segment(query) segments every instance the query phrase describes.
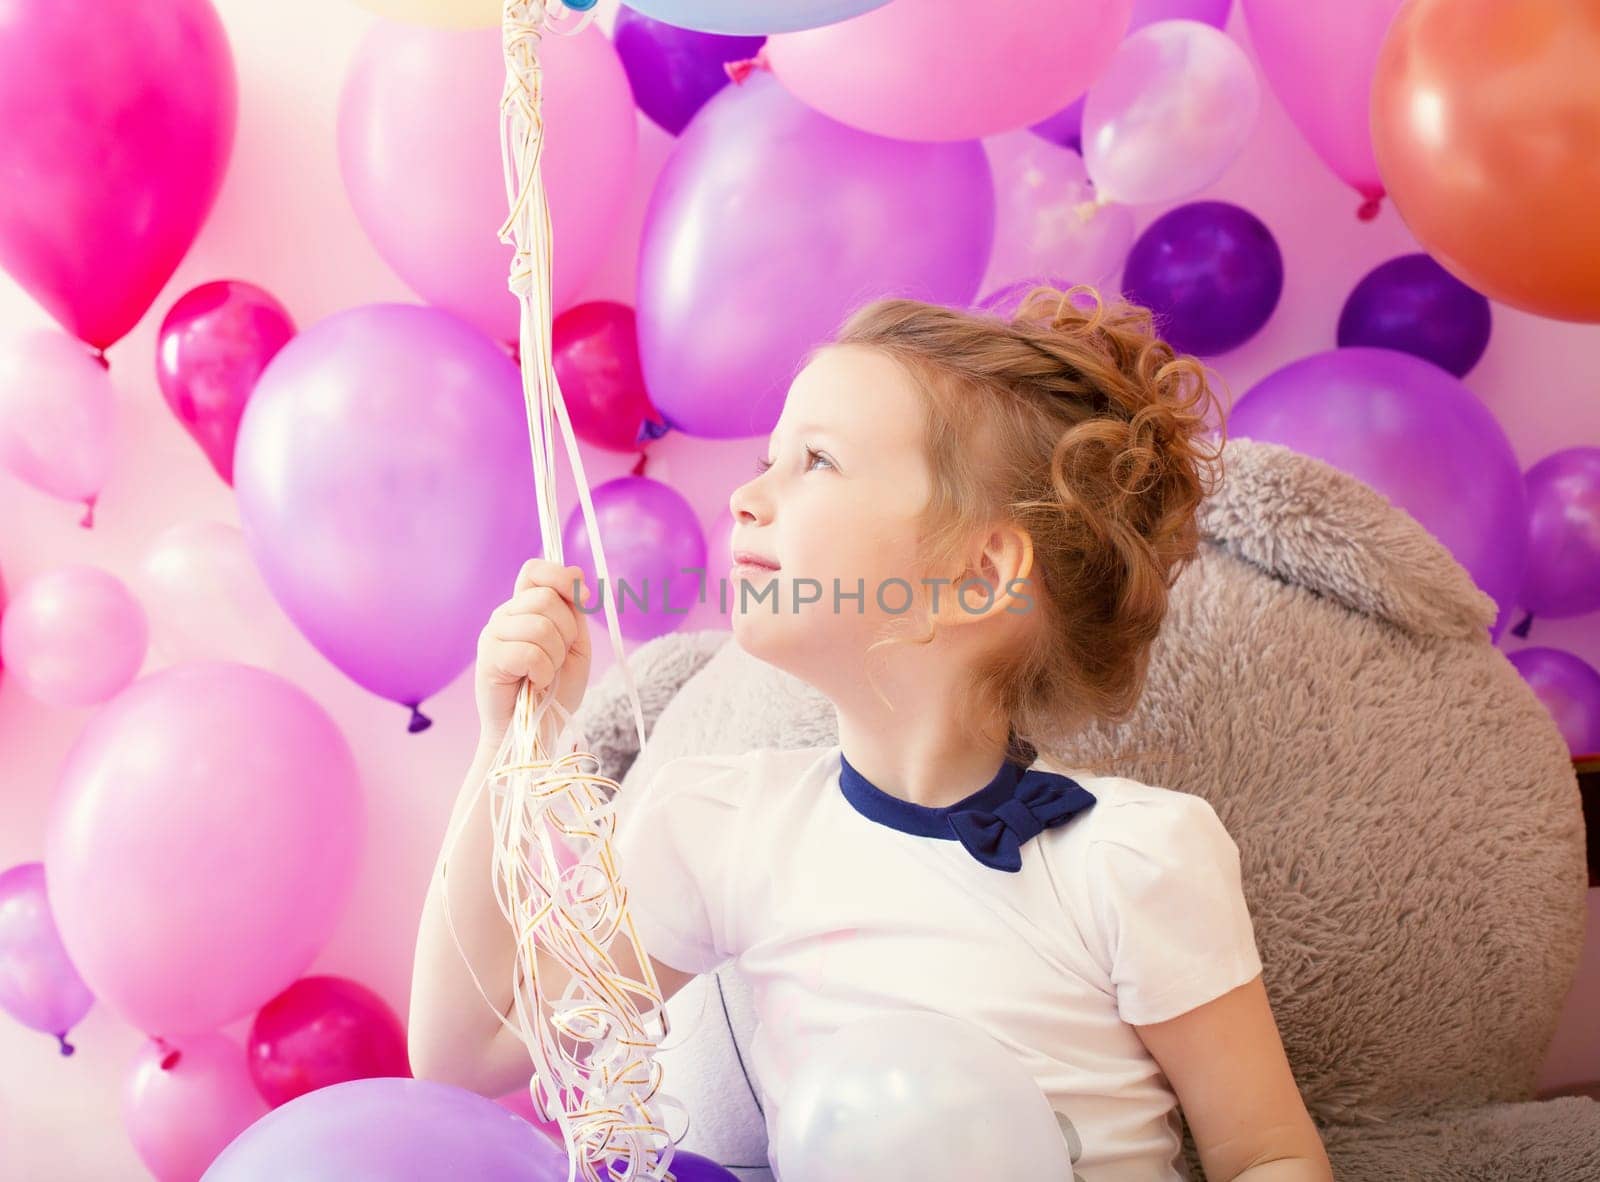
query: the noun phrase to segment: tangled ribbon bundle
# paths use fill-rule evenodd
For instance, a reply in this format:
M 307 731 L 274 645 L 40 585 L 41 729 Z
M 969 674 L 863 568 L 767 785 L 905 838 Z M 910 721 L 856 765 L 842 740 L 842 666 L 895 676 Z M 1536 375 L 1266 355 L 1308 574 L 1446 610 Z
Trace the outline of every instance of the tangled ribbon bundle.
M 660 1118 L 666 1107 L 688 1116 L 681 1104 L 661 1091 L 661 1066 L 653 1055 L 669 1029 L 660 987 L 630 917 L 613 850 L 620 785 L 603 775 L 576 722 L 549 691 L 536 695 L 524 681 L 510 725 L 479 793 L 487 789 L 494 836 L 493 887 L 516 940 L 513 989 L 514 1025 L 499 1013 L 473 972 L 479 991 L 528 1048 L 532 1064 L 531 1095 L 540 1118 L 557 1120 L 569 1154 L 569 1181 L 626 1182 L 640 1178 L 671 1182 L 670 1164 L 676 1144 Z M 564 565 L 555 499 L 556 477 L 553 438 L 559 426 L 573 470 L 602 588 L 611 585 L 579 453 L 552 364 L 550 218 L 539 169 L 542 146 L 540 43 L 544 34 L 576 35 L 593 19 L 589 11 L 567 30 L 553 27 L 545 0 L 505 0 L 502 27 L 507 76 L 502 102 L 502 154 L 510 213 L 498 235 L 515 250 L 508 284 L 521 304 L 520 352 L 542 536 L 548 560 Z M 630 695 L 641 751 L 646 731 L 639 696 L 623 651 L 615 604 L 602 594 L 608 629 Z M 612 946 L 619 937 L 629 941 L 642 981 L 619 969 Z M 558 999 L 547 996 L 540 965 L 558 965 L 569 981 Z M 447 854 L 474 807 L 461 809 Z M 562 16 L 577 10 L 553 4 Z

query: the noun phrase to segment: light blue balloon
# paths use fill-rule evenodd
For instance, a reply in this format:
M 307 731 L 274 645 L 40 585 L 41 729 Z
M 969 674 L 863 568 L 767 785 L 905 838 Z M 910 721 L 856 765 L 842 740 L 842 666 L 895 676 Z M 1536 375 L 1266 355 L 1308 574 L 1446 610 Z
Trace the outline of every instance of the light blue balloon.
M 625 0 L 626 6 L 652 18 L 685 28 L 713 33 L 755 35 L 787 32 L 829 25 L 883 6 L 889 0 Z

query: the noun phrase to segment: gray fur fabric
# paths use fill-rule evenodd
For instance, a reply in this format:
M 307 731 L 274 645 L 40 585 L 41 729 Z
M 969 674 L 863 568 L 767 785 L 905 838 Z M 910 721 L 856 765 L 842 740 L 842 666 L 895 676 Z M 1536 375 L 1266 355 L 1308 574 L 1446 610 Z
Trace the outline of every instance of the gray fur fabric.
M 1342 1182 L 1486 1182 L 1600 1179 L 1600 1104 L 1588 1099 L 1533 1100 L 1534 1082 L 1578 966 L 1587 884 L 1581 803 L 1569 755 L 1554 722 L 1487 634 L 1496 607 L 1437 540 L 1375 490 L 1332 466 L 1277 445 L 1234 437 L 1225 444 L 1223 486 L 1202 506 L 1203 555 L 1179 580 L 1137 715 L 1124 725 L 1039 738 L 1047 754 L 1208 798 L 1238 844 L 1269 995 L 1295 1076 Z M 631 654 L 651 731 L 642 759 L 619 669 L 609 670 L 584 705 L 580 719 L 608 773 L 627 785 L 676 755 L 835 744 L 833 707 L 808 685 L 745 654 L 725 631 L 658 637 Z M 695 1122 L 682 1146 L 724 1163 L 742 1178 L 767 1180 L 765 1128 L 739 1059 L 755 1021 L 748 988 L 733 965 L 698 980 L 668 1003 L 674 1032 L 662 1054 L 669 1092 L 689 1106 Z M 1189 1170 L 1205 1179 L 1186 1129 Z

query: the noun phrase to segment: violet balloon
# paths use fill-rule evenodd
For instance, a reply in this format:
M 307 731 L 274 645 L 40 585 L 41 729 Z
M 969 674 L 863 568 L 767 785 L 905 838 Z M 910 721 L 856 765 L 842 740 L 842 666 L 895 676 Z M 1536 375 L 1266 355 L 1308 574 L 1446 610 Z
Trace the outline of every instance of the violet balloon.
M 312 1091 L 272 1111 L 245 1130 L 214 1160 L 200 1182 L 371 1182 L 397 1182 L 401 1179 L 470 1179 L 474 1182 L 567 1182 L 568 1154 L 526 1121 L 494 1101 L 459 1087 L 428 1080 L 384 1077 L 351 1081 Z
M 29 861 L 0 872 L 0 1007 L 20 1023 L 57 1038 L 63 1056 L 75 1052 L 65 1035 L 86 1015 L 96 998 L 75 968 L 60 937 L 49 903 L 44 863 Z
M 412 730 L 429 725 L 417 706 L 472 664 L 480 631 L 528 555 L 541 552 L 531 489 L 533 479 L 521 374 L 502 348 L 470 324 L 441 309 L 403 304 L 375 304 L 344 310 L 305 328 L 281 350 L 264 371 L 240 423 L 234 486 L 243 531 L 268 587 L 291 620 L 330 661 L 369 691 L 412 708 Z
M 757 70 L 741 85 L 728 87 L 710 100 L 680 138 L 657 181 L 646 212 L 640 247 L 637 302 L 641 361 L 652 400 L 669 424 L 694 437 L 740 438 L 766 434 L 775 424 L 794 373 L 806 350 L 833 335 L 853 307 L 881 295 L 894 294 L 964 306 L 975 295 L 992 249 L 996 203 L 990 169 L 981 142 L 923 143 L 887 139 L 844 126 L 799 102 L 769 73 Z
M 1574 757 L 1600 755 L 1600 672 L 1575 655 L 1563 650 L 1546 647 L 1527 647 L 1509 654 L 1509 659 L 1548 711 Z
M 1339 346 L 1361 345 L 1394 349 L 1427 359 L 1461 378 L 1476 365 L 1488 345 L 1492 315 L 1488 299 L 1453 276 L 1428 254 L 1419 252 L 1391 258 L 1368 272 L 1352 291 L 1341 310 L 1336 338 Z
M 1228 435 L 1274 442 L 1324 461 L 1366 482 L 1410 515 L 1443 544 L 1500 608 L 1491 636 L 1499 637 L 1522 582 L 1528 548 L 1527 503 L 1518 459 L 1493 413 L 1454 376 L 1426 361 L 1394 350 L 1354 347 L 1322 352 L 1284 366 L 1253 386 L 1232 406 L 1227 425 Z
M 1198 20 L 1220 29 L 1224 28 L 1233 0 L 1134 0 L 1126 36 L 1156 21 L 1174 19 Z M 1029 130 L 1062 146 L 1081 152 L 1081 128 L 1086 96 L 1086 91 L 1061 110 L 1031 125 Z
M 337 926 L 354 885 L 364 846 L 365 811 L 354 755 L 336 724 L 315 700 L 283 678 L 250 665 L 205 661 L 170 667 L 141 679 L 93 714 L 66 757 L 51 804 L 44 860 L 62 942 L 96 997 L 148 1035 L 183 1035 L 211 1030 L 249 1014 L 306 971 Z
M 669 134 L 678 135 L 705 102 L 731 81 L 724 64 L 753 58 L 765 42 L 765 36 L 734 37 L 688 29 L 649 17 L 626 6 L 618 8 L 613 33 L 614 46 L 627 74 L 633 96 L 640 110 Z
M 164 397 L 181 424 L 199 444 L 219 476 L 231 485 L 237 425 L 261 371 L 296 330 L 288 312 L 272 295 L 254 284 L 236 280 L 221 280 L 200 285 L 178 299 L 163 319 L 157 342 L 157 379 Z
M 1205 356 L 1224 353 L 1254 336 L 1270 318 L 1280 299 L 1284 280 L 1283 256 L 1269 228 L 1250 211 L 1222 201 L 1202 201 L 1179 206 L 1151 222 L 1129 251 L 1122 284 L 1126 296 L 1155 312 L 1159 331 L 1178 351 Z
M 219 1032 L 203 1032 L 175 1040 L 147 1040 L 137 1054 L 122 1088 L 121 1108 L 122 1122 L 135 1151 L 157 1182 L 187 1182 L 198 1177 L 229 1143 L 268 1111 L 250 1078 L 243 1049 L 234 1039 Z
M 248 1038 L 248 1068 L 258 1092 L 274 1108 L 310 1091 L 355 1079 L 411 1075 L 405 1027 L 383 998 L 359 982 L 337 976 L 321 974 L 301 978 L 264 1005 L 253 1020 Z
M 382 257 L 423 300 L 461 315 L 496 340 L 515 341 L 519 338 L 520 302 L 507 288 L 514 248 L 497 236 L 508 212 L 499 113 L 507 73 L 500 28 L 441 31 L 427 26 L 380 19 L 358 47 L 340 96 L 337 133 L 340 171 L 360 224 Z M 559 311 L 572 303 L 614 244 L 633 176 L 639 126 L 627 78 L 609 39 L 595 24 L 574 35 L 546 35 L 539 44 L 545 136 L 540 166 L 552 226 L 552 309 Z
M 607 561 L 609 580 L 602 589 L 586 522 L 579 506 L 568 518 L 563 531 L 563 549 L 567 562 L 582 567 L 590 597 L 581 609 L 603 620 L 603 594 L 615 602 L 620 630 L 625 637 L 640 642 L 680 629 L 688 614 L 715 585 L 706 571 L 707 545 L 692 505 L 674 488 L 645 476 L 624 476 L 606 482 L 592 490 L 593 510 Z
M 552 326 L 552 364 L 574 432 L 583 440 L 614 451 L 632 452 L 669 430 L 650 402 L 639 359 L 636 315 L 632 307 L 615 301 L 597 300 L 580 304 L 556 316 Z
M 1529 469 L 1525 477 L 1529 514 L 1529 544 L 1527 568 L 1518 604 L 1536 616 L 1571 617 L 1600 609 L 1600 447 L 1587 446 L 1567 449 L 1546 456 Z M 1526 621 L 1518 625 L 1518 635 L 1526 635 Z
M 238 107 L 237 78 L 225 30 L 210 0 L 125 0 L 112 6 L 87 0 L 24 0 L 6 5 L 0 21 L 0 175 L 9 179 L 0 189 L 0 263 L 68 333 L 101 350 L 122 339 L 143 316 L 188 251 L 214 205 L 233 147 Z

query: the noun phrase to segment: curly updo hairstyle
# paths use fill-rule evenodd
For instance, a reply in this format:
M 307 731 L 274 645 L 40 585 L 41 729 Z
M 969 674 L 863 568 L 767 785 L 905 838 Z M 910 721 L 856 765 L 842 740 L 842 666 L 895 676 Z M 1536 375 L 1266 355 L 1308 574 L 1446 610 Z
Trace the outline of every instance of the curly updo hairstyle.
M 872 347 L 898 361 L 922 391 L 933 493 L 922 519 L 922 555 L 931 571 L 961 571 L 972 540 L 994 520 L 1008 516 L 1034 540 L 1030 611 L 1039 619 L 1025 643 L 992 655 L 969 686 L 969 703 L 1006 721 L 1026 757 L 1036 736 L 1069 734 L 1092 721 L 1123 722 L 1142 695 L 1153 643 L 1167 613 L 1170 588 L 1200 549 L 1196 509 L 1222 479 L 1222 433 L 1205 418 L 1215 398 L 1200 360 L 1177 352 L 1155 332 L 1151 310 L 1119 299 L 1109 305 L 1087 284 L 1062 291 L 1042 284 L 1029 290 L 1009 317 L 900 298 L 879 299 L 848 317 L 832 343 Z M 934 629 L 922 637 L 892 636 L 874 643 L 932 642 Z

